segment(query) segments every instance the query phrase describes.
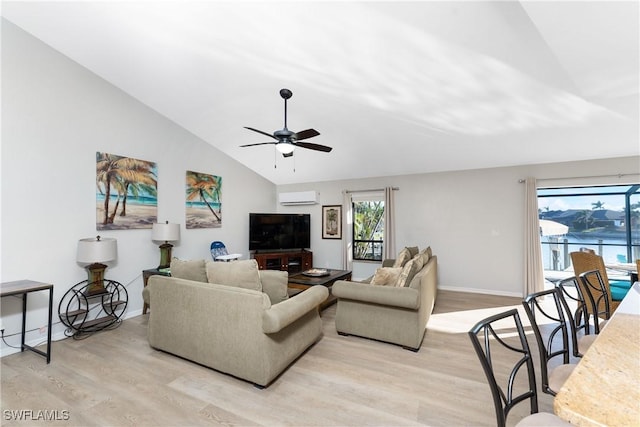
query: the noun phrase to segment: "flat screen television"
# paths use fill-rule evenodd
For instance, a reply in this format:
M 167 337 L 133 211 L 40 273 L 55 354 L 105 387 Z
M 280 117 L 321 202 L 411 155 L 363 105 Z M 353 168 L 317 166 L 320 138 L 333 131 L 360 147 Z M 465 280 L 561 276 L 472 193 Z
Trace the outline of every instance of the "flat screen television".
M 303 249 L 310 248 L 310 214 L 289 214 L 267 213 L 250 213 L 249 226 L 249 250 L 263 251 L 272 250 L 297 249 Z

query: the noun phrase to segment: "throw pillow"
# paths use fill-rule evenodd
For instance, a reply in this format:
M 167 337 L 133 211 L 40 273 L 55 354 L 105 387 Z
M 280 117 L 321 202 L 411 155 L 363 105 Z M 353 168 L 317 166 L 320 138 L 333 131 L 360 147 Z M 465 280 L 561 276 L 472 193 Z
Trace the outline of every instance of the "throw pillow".
M 416 274 L 419 270 L 419 263 L 421 262 L 415 259 L 412 259 L 406 263 L 402 269 L 402 270 L 395 285 L 397 287 L 401 287 L 408 286 L 411 281 Z
M 420 254 L 418 254 L 412 259 L 416 265 L 417 271 L 421 270 L 425 263 L 424 256 Z
M 390 286 L 395 286 L 399 276 L 403 269 L 402 267 L 381 267 L 376 270 L 374 275 L 370 282 L 371 285 Z
M 262 291 L 262 287 L 259 274 L 258 264 L 254 258 L 249 260 L 242 260 L 227 262 L 221 262 L 207 261 L 206 266 L 206 271 L 208 282 L 218 284 Z
M 205 264 L 205 259 L 195 260 L 181 260 L 177 258 L 173 258 L 170 263 L 170 268 L 171 276 L 177 278 L 207 283 L 207 276 Z
M 422 252 L 417 256 L 421 257 L 422 261 L 422 266 L 424 267 L 428 262 L 430 258 L 428 254 L 424 252 Z
M 409 251 L 411 258 L 413 258 L 419 253 L 419 249 L 418 246 L 414 246 L 416 247 L 407 247 L 405 248 Z
M 425 251 L 428 254 L 429 258 L 432 257 L 432 250 L 430 246 L 426 248 Z
M 399 253 L 392 267 L 396 268 L 399 267 L 403 267 L 412 257 L 408 248 L 403 248 Z
M 431 257 L 432 256 L 432 252 L 430 246 L 420 252 L 420 254 L 423 258 L 423 265 L 427 263 Z

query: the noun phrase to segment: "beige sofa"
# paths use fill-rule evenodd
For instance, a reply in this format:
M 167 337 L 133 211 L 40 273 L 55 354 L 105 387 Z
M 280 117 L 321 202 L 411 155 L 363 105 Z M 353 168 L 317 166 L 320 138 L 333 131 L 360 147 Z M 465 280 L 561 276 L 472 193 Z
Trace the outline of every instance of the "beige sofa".
M 398 287 L 391 284 L 386 286 L 361 282 L 338 281 L 333 285 L 332 293 L 338 298 L 335 322 L 337 332 L 342 335 L 354 335 L 383 341 L 400 345 L 407 349 L 418 351 L 424 337 L 426 325 L 434 307 L 437 289 L 437 257 L 431 255 L 405 286 Z M 386 267 L 392 265 L 395 260 L 388 260 L 382 265 Z
M 227 263 L 208 263 L 205 274 L 200 266 L 186 276 L 200 280 L 194 280 L 156 275 L 149 278 L 148 285 L 143 292 L 143 296 L 150 306 L 148 337 L 150 345 L 155 348 L 252 382 L 259 387 L 267 386 L 309 347 L 321 338 L 322 326 L 317 306 L 328 297 L 328 291 L 324 286 L 313 287 L 290 299 L 286 296 L 287 272 L 268 271 L 258 272 L 256 263 L 254 275 L 250 260 Z M 207 275 L 221 281 L 232 282 L 232 285 L 209 283 L 203 280 Z M 219 267 L 226 271 L 221 274 L 211 274 L 210 270 Z M 172 262 L 171 273 L 184 275 Z M 257 288 L 264 285 L 269 294 Z M 240 269 L 241 273 L 233 272 L 233 268 Z

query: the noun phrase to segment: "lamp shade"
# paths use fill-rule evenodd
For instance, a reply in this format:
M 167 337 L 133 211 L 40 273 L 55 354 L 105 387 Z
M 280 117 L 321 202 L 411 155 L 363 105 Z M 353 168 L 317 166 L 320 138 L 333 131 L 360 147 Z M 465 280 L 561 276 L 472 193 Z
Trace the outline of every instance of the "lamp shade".
M 166 222 L 167 223 L 154 223 L 152 227 L 152 240 L 157 241 L 178 241 L 180 238 L 180 225 Z
M 82 263 L 100 263 L 115 260 L 117 256 L 117 242 L 115 238 L 101 238 L 98 236 L 94 238 L 79 239 L 78 243 L 77 250 L 77 262 Z

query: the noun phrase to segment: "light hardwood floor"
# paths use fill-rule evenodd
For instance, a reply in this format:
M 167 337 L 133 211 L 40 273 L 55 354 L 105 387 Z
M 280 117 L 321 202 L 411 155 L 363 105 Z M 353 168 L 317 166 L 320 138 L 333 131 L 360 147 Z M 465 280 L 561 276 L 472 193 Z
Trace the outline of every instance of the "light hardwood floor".
M 520 307 L 520 299 L 454 292 L 440 291 L 420 352 L 414 353 L 393 345 L 356 337 L 340 337 L 335 330 L 335 305 L 322 312 L 324 336 L 267 388 L 261 391 L 249 383 L 150 348 L 146 339 L 148 314 L 126 320 L 118 329 L 102 332 L 80 341 L 70 339 L 54 342 L 51 365 L 47 365 L 43 358 L 30 352 L 18 353 L 1 359 L 2 425 L 133 426 L 245 425 L 278 426 L 402 426 L 406 425 L 451 426 L 495 426 L 495 415 L 487 382 L 466 333 L 479 319 L 512 307 Z M 59 418 L 68 410 L 69 419 L 56 421 L 18 421 L 10 419 L 7 410 L 58 411 Z M 513 425 L 528 413 L 528 403 L 521 403 L 509 415 L 508 424 Z M 539 393 L 540 410 L 552 412 L 552 396 Z M 529 341 L 535 352 L 534 339 L 531 335 Z

